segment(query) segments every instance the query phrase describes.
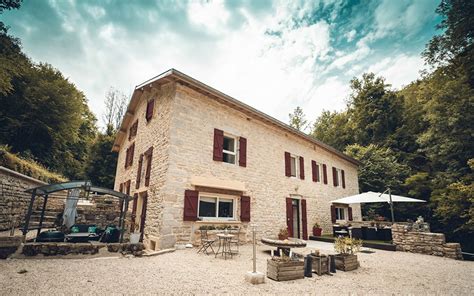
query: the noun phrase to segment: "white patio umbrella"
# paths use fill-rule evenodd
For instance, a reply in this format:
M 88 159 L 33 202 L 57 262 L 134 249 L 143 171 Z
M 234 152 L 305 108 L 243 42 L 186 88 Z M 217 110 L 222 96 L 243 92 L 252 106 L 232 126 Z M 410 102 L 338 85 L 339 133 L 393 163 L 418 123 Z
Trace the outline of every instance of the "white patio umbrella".
M 77 189 L 73 189 L 69 190 L 66 201 L 63 216 L 63 225 L 64 225 L 69 228 L 73 226 L 75 223 L 75 221 L 77 213 L 77 206 L 79 198 L 80 193 L 80 189 L 76 188 Z
M 391 211 L 392 219 L 392 223 L 394 223 L 393 203 L 396 202 L 426 202 L 426 201 L 418 199 L 396 195 L 392 195 L 389 187 L 387 190 L 382 193 L 376 192 L 371 192 L 371 191 L 359 194 L 346 197 L 336 200 L 332 201 L 332 203 L 346 204 L 367 203 L 389 203 Z M 384 193 L 388 191 L 388 195 Z

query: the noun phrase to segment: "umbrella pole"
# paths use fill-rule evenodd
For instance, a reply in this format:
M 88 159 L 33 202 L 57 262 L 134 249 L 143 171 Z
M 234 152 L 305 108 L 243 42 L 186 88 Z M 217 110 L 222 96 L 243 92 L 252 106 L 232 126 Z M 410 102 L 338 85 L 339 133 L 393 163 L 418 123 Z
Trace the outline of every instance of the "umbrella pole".
M 392 224 L 396 223 L 395 222 L 394 215 L 393 204 L 391 194 L 391 190 L 392 189 L 388 188 L 389 197 L 390 205 L 391 214 Z

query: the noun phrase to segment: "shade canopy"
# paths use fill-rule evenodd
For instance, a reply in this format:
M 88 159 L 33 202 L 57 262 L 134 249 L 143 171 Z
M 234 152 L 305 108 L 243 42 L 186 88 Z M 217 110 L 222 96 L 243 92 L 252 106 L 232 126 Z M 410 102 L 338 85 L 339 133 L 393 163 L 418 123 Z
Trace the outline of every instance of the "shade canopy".
M 376 192 L 372 192 L 367 192 L 342 198 L 337 200 L 332 201 L 332 203 L 345 204 L 370 203 L 390 203 L 390 198 L 389 194 L 383 194 Z M 395 195 L 391 195 L 392 202 L 426 202 L 426 201 L 418 199 Z

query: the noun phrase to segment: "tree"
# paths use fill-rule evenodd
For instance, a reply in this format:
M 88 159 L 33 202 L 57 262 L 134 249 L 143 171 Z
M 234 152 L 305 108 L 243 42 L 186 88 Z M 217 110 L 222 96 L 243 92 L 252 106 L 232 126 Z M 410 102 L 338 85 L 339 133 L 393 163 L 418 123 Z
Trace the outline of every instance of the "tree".
M 379 145 L 384 145 L 390 142 L 390 137 L 397 129 L 400 125 L 402 109 L 401 102 L 395 93 L 389 89 L 390 85 L 385 83 L 384 77 L 377 77 L 372 73 L 364 73 L 361 79 L 355 78 L 351 80 L 351 84 L 352 94 L 350 95 L 349 108 L 350 116 L 353 126 L 356 143 L 363 145 L 368 145 L 372 143 Z
M 474 2 L 470 0 L 442 0 L 436 11 L 443 18 L 440 24 L 437 25 L 437 29 L 443 30 L 443 33 L 435 36 L 429 41 L 423 54 L 427 63 L 433 66 L 448 66 L 447 70 L 453 70 L 450 72 L 455 73 L 457 68 L 462 67 L 468 79 L 470 86 L 474 87 Z
M 299 106 L 294 109 L 293 113 L 290 113 L 289 116 L 290 120 L 289 122 L 290 126 L 300 131 L 304 131 L 307 127 L 307 121 L 305 118 L 305 116 L 302 109 Z
M 119 128 L 127 107 L 128 99 L 126 95 L 118 90 L 111 87 L 106 94 L 105 98 L 105 102 L 106 110 L 103 119 L 107 127 L 111 126 L 115 132 Z
M 338 113 L 338 112 L 323 111 L 323 112 L 316 120 L 313 125 L 313 128 L 311 132 L 311 136 L 343 152 L 346 146 L 354 143 L 354 139 L 352 129 L 350 125 L 349 115 L 347 111 L 342 112 Z
M 115 138 L 115 133 L 111 126 L 109 125 L 105 133 L 100 133 L 95 140 L 91 148 L 91 152 L 87 164 L 86 174 L 88 179 L 90 179 L 94 185 L 113 189 L 114 183 L 118 156 L 116 152 L 112 152 L 112 149 Z
M 13 91 L 5 96 L 0 96 L 0 142 L 11 145 L 13 152 L 31 153 L 38 162 L 55 171 L 62 173 L 71 179 L 81 175 L 81 166 L 76 162 L 81 162 L 87 154 L 83 146 L 89 144 L 87 138 L 96 135 L 85 135 L 83 130 L 90 130 L 94 134 L 95 119 L 89 109 L 84 95 L 57 70 L 50 65 L 41 63 L 29 67 L 22 76 L 15 77 L 12 81 Z M 75 146 L 76 150 L 71 149 Z

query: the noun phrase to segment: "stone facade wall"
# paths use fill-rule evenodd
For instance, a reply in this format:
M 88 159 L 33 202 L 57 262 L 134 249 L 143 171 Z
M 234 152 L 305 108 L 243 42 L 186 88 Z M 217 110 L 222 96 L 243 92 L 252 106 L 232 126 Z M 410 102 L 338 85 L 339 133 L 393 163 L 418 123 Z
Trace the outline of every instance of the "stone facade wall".
M 114 189 L 118 191 L 121 183 L 131 180 L 131 189 L 130 194 L 148 192 L 148 197 L 145 233 L 144 240 L 149 248 L 151 241 L 156 242 L 163 236 L 161 230 L 162 226 L 163 192 L 161 189 L 164 185 L 166 178 L 167 169 L 169 164 L 169 142 L 170 134 L 169 127 L 172 113 L 171 112 L 172 101 L 175 94 L 175 83 L 169 83 L 162 86 L 159 90 L 155 88 L 148 88 L 143 93 L 138 106 L 135 111 L 132 123 L 138 119 L 138 131 L 136 136 L 130 140 L 128 138 L 128 129 L 125 142 L 121 144 L 118 157 L 118 162 Z M 142 176 L 140 184 L 140 188 L 136 189 L 136 179 L 138 171 L 138 160 L 140 155 L 153 146 L 153 152 L 150 182 L 148 187 L 145 186 L 144 177 L 145 163 L 142 169 Z M 128 168 L 123 167 L 125 163 L 126 149 L 134 142 L 135 146 L 134 158 L 132 166 Z M 145 118 L 147 100 L 155 98 L 153 117 L 148 123 Z M 130 212 L 132 209 L 132 202 L 129 207 Z
M 185 189 L 196 189 L 191 183 L 191 177 L 211 177 L 223 180 L 239 181 L 245 184 L 246 189 L 243 195 L 251 196 L 251 222 L 258 225 L 259 236 L 276 235 L 280 228 L 286 228 L 286 217 L 285 198 L 305 199 L 307 203 L 308 234 L 316 221 L 323 227 L 324 232 L 328 233 L 332 231 L 330 212 L 331 200 L 358 193 L 357 166 L 331 152 L 271 125 L 249 117 L 244 113 L 220 103 L 213 98 L 202 94 L 173 81 L 163 86 L 159 90 L 154 88 L 143 93 L 134 115 L 139 121 L 137 137 L 131 141 L 127 139 L 120 145 L 115 190 L 119 190 L 119 184 L 131 179 L 131 195 L 148 190 L 148 205 L 145 232 L 145 245 L 150 240 L 154 240 L 160 249 L 168 248 L 177 243 L 191 243 L 196 241 L 197 230 L 203 222 L 183 222 L 184 193 Z M 247 140 L 247 168 L 212 160 L 214 127 Z M 135 189 L 139 155 L 147 150 L 150 146 L 154 146 L 150 186 L 146 188 L 143 184 L 139 189 Z M 284 151 L 305 157 L 305 180 L 286 177 L 284 171 Z M 327 165 L 328 184 L 313 182 L 311 174 L 311 159 Z M 332 166 L 345 170 L 346 189 L 332 185 Z M 154 117 L 148 124 L 145 120 L 146 101 L 152 97 L 156 98 Z M 135 153 L 132 168 L 124 169 L 126 149 L 135 142 Z M 354 220 L 361 220 L 360 207 L 353 207 Z M 236 217 L 240 217 L 240 196 L 235 196 L 237 212 Z M 248 229 L 248 223 L 235 222 L 244 229 Z
M 3 167 L 0 167 L 0 231 L 6 230 L 10 228 L 13 221 L 15 227 L 18 227 L 20 223 L 24 220 L 28 207 L 32 195 L 24 191 L 30 188 L 45 185 L 46 183 L 19 173 L 15 172 Z
M 445 235 L 441 233 L 424 232 L 415 230 L 409 225 L 394 224 L 392 227 L 392 233 L 393 243 L 396 245 L 397 251 L 402 251 L 432 255 L 461 260 L 462 258 L 460 243 L 445 243 Z

